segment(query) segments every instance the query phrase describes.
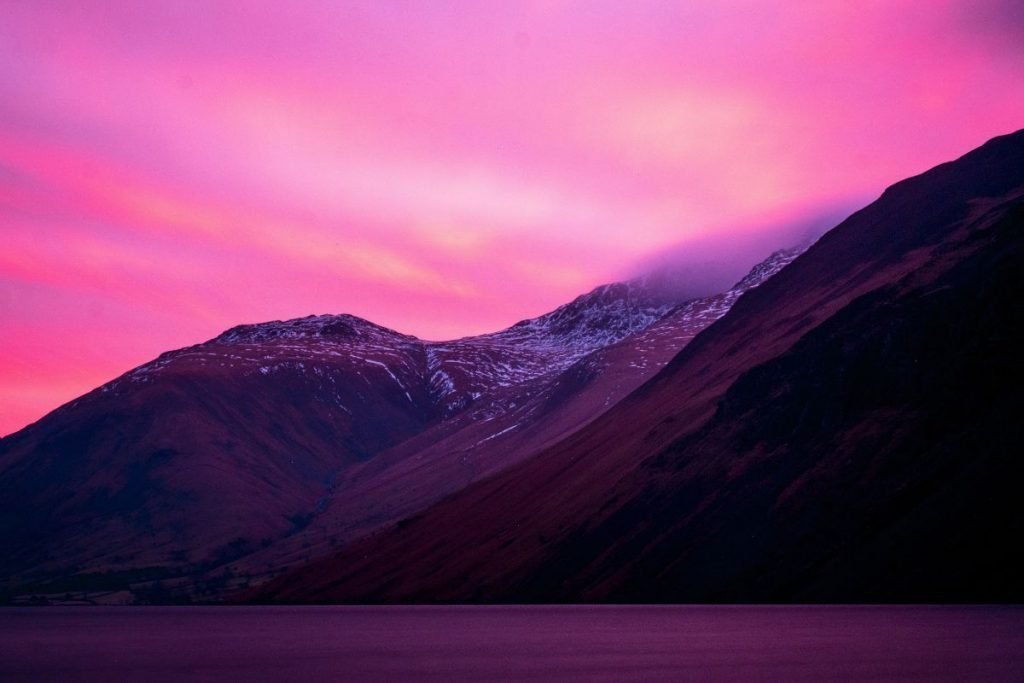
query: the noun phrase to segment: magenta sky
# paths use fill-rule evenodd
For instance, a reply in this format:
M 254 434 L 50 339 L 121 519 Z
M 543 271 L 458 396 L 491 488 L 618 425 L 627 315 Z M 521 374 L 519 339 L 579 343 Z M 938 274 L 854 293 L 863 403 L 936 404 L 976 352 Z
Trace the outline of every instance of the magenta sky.
M 154 2 L 2 2 L 0 15 L 0 434 L 12 431 L 86 390 L 168 349 L 204 340 L 234 324 L 328 312 L 350 312 L 422 337 L 442 338 L 487 331 L 542 312 L 672 245 L 720 240 L 725 251 L 737 229 L 795 219 L 831 204 L 876 195 L 885 185 L 1024 125 L 1024 34 L 1014 2 L 589 2 L 568 0 L 433 2 Z

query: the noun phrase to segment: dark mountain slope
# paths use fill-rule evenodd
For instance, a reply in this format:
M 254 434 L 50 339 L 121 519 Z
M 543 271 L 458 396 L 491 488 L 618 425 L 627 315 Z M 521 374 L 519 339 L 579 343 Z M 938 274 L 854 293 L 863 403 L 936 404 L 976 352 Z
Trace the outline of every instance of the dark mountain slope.
M 1014 497 L 1024 466 L 1018 455 L 1024 430 L 1019 418 L 1024 367 L 1018 355 L 1024 339 L 1021 311 L 1024 213 L 1020 205 L 974 239 L 985 244 L 934 281 L 926 269 L 858 299 L 807 335 L 787 353 L 742 375 L 724 396 L 712 421 L 653 457 L 622 490 L 646 491 L 558 549 L 560 560 L 522 580 L 532 598 L 555 599 L 564 593 L 624 601 L 689 600 L 963 601 L 1020 600 L 1024 593 L 1024 553 L 1013 539 L 1024 533 L 1024 513 Z
M 993 140 L 958 160 L 891 187 L 879 200 L 847 219 L 779 274 L 740 299 L 728 314 L 692 341 L 657 377 L 586 428 L 533 459 L 461 492 L 398 528 L 272 583 L 255 598 L 280 601 L 665 600 L 1022 599 L 1020 554 L 1014 547 L 1022 522 L 1011 501 L 1018 475 L 1020 348 L 1021 197 L 1024 192 L 1024 131 Z

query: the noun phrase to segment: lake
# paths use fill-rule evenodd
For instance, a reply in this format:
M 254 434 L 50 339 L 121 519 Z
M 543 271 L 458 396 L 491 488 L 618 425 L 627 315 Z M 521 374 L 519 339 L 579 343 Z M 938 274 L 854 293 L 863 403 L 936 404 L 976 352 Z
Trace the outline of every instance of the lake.
M 1018 607 L 964 606 L 551 606 L 325 607 L 53 607 L 0 609 L 0 680 L 109 681 L 245 680 L 460 681 L 527 680 L 644 681 L 659 680 L 786 681 L 857 680 L 1024 680 L 1024 609 Z

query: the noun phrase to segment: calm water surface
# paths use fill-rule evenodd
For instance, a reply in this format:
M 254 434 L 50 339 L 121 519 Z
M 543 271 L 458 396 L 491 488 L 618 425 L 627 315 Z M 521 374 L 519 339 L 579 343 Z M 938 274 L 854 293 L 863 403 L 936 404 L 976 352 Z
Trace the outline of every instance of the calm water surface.
M 644 681 L 665 680 L 805 681 L 814 680 L 1024 681 L 1024 609 L 1017 607 L 658 606 L 514 606 L 506 607 L 372 607 L 0 608 L 0 680 L 109 681 L 245 680 L 460 681 L 527 680 Z

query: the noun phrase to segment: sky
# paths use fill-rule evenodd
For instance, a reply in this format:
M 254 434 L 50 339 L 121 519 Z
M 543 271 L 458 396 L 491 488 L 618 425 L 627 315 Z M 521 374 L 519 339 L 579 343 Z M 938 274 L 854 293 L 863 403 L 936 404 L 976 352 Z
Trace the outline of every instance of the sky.
M 677 259 L 716 257 L 743 268 L 753 256 L 750 245 L 784 246 L 785 226 L 866 203 L 890 184 L 1024 125 L 1024 11 L 1019 3 L 998 1 L 778 2 L 599 0 L 446 1 L 140 2 L 0 0 L 0 435 L 11 431 L 164 351 L 203 341 L 236 324 L 344 311 L 423 338 L 442 339 L 494 330 L 546 311 L 669 252 Z

